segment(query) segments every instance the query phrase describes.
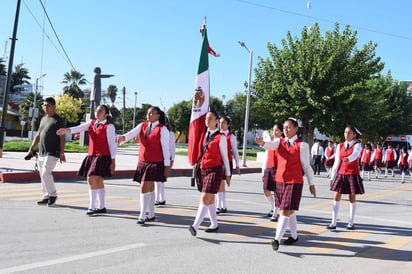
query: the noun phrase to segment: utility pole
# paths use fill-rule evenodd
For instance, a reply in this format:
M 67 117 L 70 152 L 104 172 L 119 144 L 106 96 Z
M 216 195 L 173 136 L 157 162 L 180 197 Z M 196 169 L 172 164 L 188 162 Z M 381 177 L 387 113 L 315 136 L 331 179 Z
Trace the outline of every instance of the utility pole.
M 137 98 L 138 92 L 133 93 L 135 94 L 135 102 L 134 106 L 133 119 L 133 124 L 132 128 L 136 127 L 135 126 L 135 120 L 136 110 Z
M 123 128 L 122 130 L 124 135 L 125 133 L 125 98 L 126 88 L 124 87 L 122 88 L 123 98 L 123 107 L 122 122 Z
M 8 66 L 8 70 L 6 82 L 6 86 L 4 92 L 3 104 L 1 121 L 0 126 L 0 159 L 2 156 L 4 139 L 5 127 L 5 119 L 7 115 L 8 97 L 8 93 L 10 89 L 11 85 L 11 77 L 14 57 L 15 45 L 17 33 L 19 15 L 21 0 L 17 0 L 17 3 L 15 19 L 13 33 L 11 46 L 10 55 Z
M 36 119 L 38 116 L 38 108 L 36 108 L 36 104 L 38 89 L 38 80 L 47 75 L 45 74 L 44 74 L 37 78 L 36 79 L 36 83 L 34 95 L 33 106 L 32 110 L 30 111 L 32 119 L 31 124 L 31 140 L 35 139 L 34 138 L 34 134 L 35 124 Z

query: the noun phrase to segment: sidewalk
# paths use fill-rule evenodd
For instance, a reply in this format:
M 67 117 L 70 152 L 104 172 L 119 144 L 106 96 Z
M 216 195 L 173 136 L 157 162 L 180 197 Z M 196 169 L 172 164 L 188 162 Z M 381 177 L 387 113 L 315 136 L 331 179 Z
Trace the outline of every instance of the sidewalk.
M 35 168 L 36 161 L 34 157 L 29 161 L 24 160 L 24 156 L 26 156 L 27 152 L 3 152 L 3 156 L 0 160 L 0 179 L 3 183 L 18 182 L 22 183 L 34 180 L 40 180 L 39 175 Z M 138 158 L 138 150 L 137 146 L 131 146 L 126 148 L 118 148 L 118 153 L 116 159 L 116 172 L 113 178 L 132 178 L 136 169 Z M 77 177 L 77 172 L 83 160 L 87 153 L 66 153 L 66 162 L 60 163 L 58 162 L 53 173 L 55 179 L 67 179 Z M 192 174 L 192 169 L 188 161 L 187 156 L 176 155 L 174 164 L 170 176 L 172 177 L 183 176 L 190 177 Z M 261 172 L 262 163 L 255 161 L 247 161 L 247 167 L 241 167 L 241 173 L 257 173 Z

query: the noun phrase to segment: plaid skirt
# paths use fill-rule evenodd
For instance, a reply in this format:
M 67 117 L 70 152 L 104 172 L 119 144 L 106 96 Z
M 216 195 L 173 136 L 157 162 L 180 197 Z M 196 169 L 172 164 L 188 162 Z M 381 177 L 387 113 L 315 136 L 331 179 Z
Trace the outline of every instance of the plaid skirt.
M 385 168 L 388 169 L 392 169 L 396 166 L 396 162 L 394 161 L 386 161 Z
M 331 191 L 334 191 L 343 194 L 363 194 L 365 193 L 363 184 L 362 179 L 359 175 L 350 175 L 338 174 L 331 187 Z
M 223 166 L 215 166 L 217 167 L 213 167 L 204 169 L 200 169 L 199 176 L 196 176 L 196 179 L 197 187 L 200 192 L 216 194 L 218 191 L 223 175 L 223 170 L 224 170 Z
M 365 171 L 371 171 L 373 170 L 373 166 L 371 164 L 367 163 L 362 163 L 362 170 Z
M 374 159 L 374 166 L 378 168 L 381 168 L 382 166 L 382 159 Z
M 333 165 L 335 160 L 334 158 L 330 159 L 326 159 L 324 164 L 325 168 L 331 167 L 329 168 L 333 167 Z
M 85 157 L 77 174 L 78 176 L 82 176 L 86 177 L 88 176 L 92 176 L 111 177 L 110 167 L 111 161 L 111 157 L 110 155 L 102 156 L 93 156 L 89 155 Z
M 297 183 L 293 184 L 285 183 L 281 183 L 277 182 L 276 184 L 275 201 L 275 205 L 281 210 L 299 210 L 299 207 L 301 199 L 303 186 L 303 182 L 302 184 Z
M 136 171 L 132 180 L 140 183 L 146 181 L 150 181 L 165 182 L 166 180 L 165 176 L 164 175 L 164 163 L 163 161 L 161 162 L 140 162 L 138 163 Z
M 275 180 L 276 168 L 267 168 L 264 170 L 263 181 L 263 189 L 266 190 L 271 191 L 275 191 L 276 189 L 276 184 Z
M 409 169 L 409 165 L 408 164 L 402 165 L 402 164 L 398 167 L 400 168 L 400 172 L 407 172 Z

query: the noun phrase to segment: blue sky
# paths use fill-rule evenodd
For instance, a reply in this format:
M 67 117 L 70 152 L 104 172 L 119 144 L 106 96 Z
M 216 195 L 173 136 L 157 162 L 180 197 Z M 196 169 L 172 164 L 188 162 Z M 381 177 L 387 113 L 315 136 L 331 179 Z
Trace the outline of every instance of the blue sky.
M 412 35 L 410 16 L 412 1 L 393 0 L 389 1 L 354 1 L 312 0 L 310 9 L 307 8 L 307 0 L 176 0 L 172 1 L 160 0 L 42 0 L 60 40 L 74 67 L 91 82 L 94 67 L 99 66 L 104 74 L 115 74 L 113 78 L 102 80 L 102 88 L 106 89 L 109 84 L 114 84 L 120 89 L 126 86 L 126 107 L 133 107 L 135 100 L 134 92 L 138 92 L 137 104 L 146 103 L 157 105 L 166 110 L 174 104 L 191 98 L 200 55 L 201 37 L 199 29 L 206 15 L 209 41 L 213 49 L 221 54 L 220 58 L 210 57 L 211 96 L 230 99 L 238 92 L 244 90 L 244 83 L 248 77 L 249 54 L 237 41 L 244 41 L 248 48 L 253 51 L 253 68 L 258 62 L 257 56 L 268 57 L 267 42 L 274 43 L 280 47 L 280 42 L 289 30 L 293 36 L 299 37 L 303 27 L 318 22 L 323 33 L 334 28 L 334 22 L 339 22 L 342 30 L 348 24 L 358 32 L 358 48 L 370 41 L 378 43 L 377 54 L 385 63 L 385 72 L 390 71 L 396 80 L 412 80 L 409 67 L 412 62 L 412 53 L 410 46 Z M 24 63 L 33 81 L 42 74 L 48 74 L 39 81 L 43 88 L 43 96 L 56 95 L 62 92 L 62 81 L 64 73 L 72 69 L 48 22 L 44 17 L 40 0 L 22 0 L 15 53 L 14 64 Z M 1 57 L 7 57 L 3 49 L 9 49 L 11 43 L 5 44 L 12 35 L 17 0 L 2 0 L 0 22 Z M 116 104 L 121 106 L 122 100 L 119 94 Z M 44 37 L 42 28 L 44 19 Z

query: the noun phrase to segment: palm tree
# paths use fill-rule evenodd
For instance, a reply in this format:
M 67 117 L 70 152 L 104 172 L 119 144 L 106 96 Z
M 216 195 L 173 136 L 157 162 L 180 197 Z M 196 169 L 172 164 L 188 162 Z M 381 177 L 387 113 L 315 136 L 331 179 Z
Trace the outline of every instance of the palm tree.
M 29 116 L 29 109 L 34 106 L 33 105 L 34 97 L 34 92 L 30 92 L 25 98 L 24 97 L 20 103 L 19 111 L 20 111 L 21 118 L 27 122 L 31 120 Z M 43 104 L 43 96 L 39 93 L 37 93 L 36 98 L 36 105 L 39 110 L 39 116 L 37 117 L 36 124 L 36 128 L 38 128 L 40 122 L 40 118 L 44 116 L 44 111 L 42 107 L 38 107 Z
M 19 85 L 26 84 L 30 84 L 30 81 L 27 81 L 31 79 L 32 78 L 28 75 L 29 73 L 29 72 L 27 68 L 23 67 L 24 64 L 22 63 L 15 66 L 15 70 L 12 74 L 11 79 L 12 82 L 11 87 L 11 93 L 13 90 L 14 86 Z
M 62 82 L 61 83 L 65 84 L 69 84 L 63 88 L 64 94 L 68 94 L 73 97 L 77 99 L 82 99 L 84 96 L 84 92 L 80 89 L 80 85 L 84 85 L 87 84 L 87 80 L 85 79 L 84 74 L 81 73 L 73 69 L 69 72 L 64 73 L 64 78 Z
M 117 95 L 118 89 L 116 85 L 109 85 L 108 87 L 107 94 L 109 97 L 112 103 L 112 106 L 114 106 L 114 103 Z

